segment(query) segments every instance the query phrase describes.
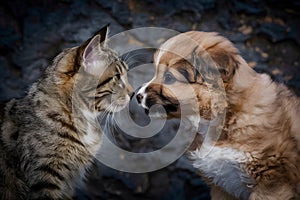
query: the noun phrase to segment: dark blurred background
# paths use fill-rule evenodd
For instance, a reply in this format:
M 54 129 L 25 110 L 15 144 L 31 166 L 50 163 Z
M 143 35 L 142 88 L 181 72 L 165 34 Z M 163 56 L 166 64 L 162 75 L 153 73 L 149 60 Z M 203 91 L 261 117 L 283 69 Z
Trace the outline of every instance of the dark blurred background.
M 169 28 L 182 32 L 191 30 L 216 31 L 227 37 L 234 42 L 249 65 L 257 71 L 270 74 L 274 81 L 284 83 L 299 96 L 300 92 L 300 22 L 300 1 L 289 1 L 271 0 L 267 1 L 253 0 L 244 1 L 238 0 L 228 1 L 206 0 L 147 0 L 143 1 L 135 0 L 86 0 L 31 0 L 23 1 L 12 0 L 0 2 L 0 101 L 4 102 L 14 97 L 22 97 L 30 85 L 41 76 L 44 70 L 51 61 L 63 48 L 75 46 L 86 40 L 94 32 L 105 24 L 110 23 L 111 35 L 133 28 L 151 26 Z M 155 172 L 140 174 L 133 174 L 116 171 L 99 163 L 98 170 L 94 170 L 86 190 L 79 191 L 79 199 L 147 199 L 182 200 L 186 199 L 199 200 L 209 199 L 209 190 L 184 157 L 169 166 Z

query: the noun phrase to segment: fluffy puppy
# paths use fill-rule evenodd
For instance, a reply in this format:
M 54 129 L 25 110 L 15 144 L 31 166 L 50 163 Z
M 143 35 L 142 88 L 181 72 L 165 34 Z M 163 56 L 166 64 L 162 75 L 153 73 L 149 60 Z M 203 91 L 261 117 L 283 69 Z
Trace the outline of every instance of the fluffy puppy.
M 191 157 L 194 161 L 194 167 L 198 168 L 200 173 L 211 187 L 211 199 L 247 199 L 256 200 L 298 199 L 300 186 L 300 100 L 283 85 L 273 82 L 267 74 L 259 74 L 250 68 L 230 41 L 214 32 L 204 32 L 192 31 L 177 35 L 166 41 L 154 55 L 154 61 L 156 68 L 156 73 L 151 81 L 143 85 L 136 96 L 139 103 L 147 110 L 155 104 L 160 104 L 165 108 L 168 118 L 179 118 L 185 116 L 194 121 L 195 125 L 199 122 L 195 111 L 198 110 L 201 117 L 207 120 L 213 120 L 220 115 L 224 115 L 224 123 L 220 132 L 211 130 L 211 137 L 218 140 L 204 144 L 203 140 L 207 137 L 206 133 L 197 134 L 195 147 L 191 152 Z M 191 107 L 182 107 L 189 104 Z M 191 108 L 188 112 L 185 108 Z

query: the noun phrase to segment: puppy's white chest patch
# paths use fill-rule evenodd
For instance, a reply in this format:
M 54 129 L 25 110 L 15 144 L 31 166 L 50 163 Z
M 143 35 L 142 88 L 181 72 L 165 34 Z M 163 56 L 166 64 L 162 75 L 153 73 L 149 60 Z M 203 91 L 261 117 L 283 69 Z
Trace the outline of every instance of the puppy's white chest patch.
M 248 199 L 250 195 L 251 191 L 251 187 L 254 181 L 246 173 L 243 169 L 243 165 L 248 161 L 247 157 L 245 153 L 229 147 L 218 147 L 210 145 L 203 144 L 201 148 L 191 152 L 191 158 L 195 160 L 193 166 L 201 171 L 206 177 L 211 178 L 215 185 L 222 187 L 226 191 L 231 194 L 241 199 Z

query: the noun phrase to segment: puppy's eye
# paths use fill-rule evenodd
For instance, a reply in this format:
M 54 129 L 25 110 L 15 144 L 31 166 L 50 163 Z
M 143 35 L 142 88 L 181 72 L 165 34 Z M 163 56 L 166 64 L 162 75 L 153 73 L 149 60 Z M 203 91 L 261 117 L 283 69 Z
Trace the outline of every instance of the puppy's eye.
M 176 82 L 177 80 L 172 73 L 168 72 L 167 71 L 164 75 L 163 80 L 164 78 L 163 82 L 166 84 L 172 84 Z

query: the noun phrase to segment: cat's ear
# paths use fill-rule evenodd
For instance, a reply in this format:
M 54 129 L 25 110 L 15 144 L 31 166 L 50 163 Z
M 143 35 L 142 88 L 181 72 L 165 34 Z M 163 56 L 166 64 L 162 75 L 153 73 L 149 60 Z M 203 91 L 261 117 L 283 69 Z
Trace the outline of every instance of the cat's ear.
M 82 57 L 84 63 L 85 62 L 92 62 L 93 59 L 102 51 L 100 45 L 100 43 L 101 39 L 99 35 L 97 35 L 92 38 L 92 39 L 86 46 L 84 49 Z
M 100 51 L 102 50 L 100 49 L 106 46 L 107 37 L 109 29 L 109 24 L 108 24 L 102 28 L 93 35 L 93 37 L 92 37 L 83 44 L 81 50 L 82 48 L 83 54 L 83 58 L 87 58 L 91 52 Z
M 96 32 L 94 36 L 100 36 L 100 45 L 104 47 L 106 46 L 107 38 L 109 32 L 109 28 L 110 24 L 106 24 L 105 26 L 98 31 Z
M 102 48 L 104 48 L 106 44 L 106 40 L 108 32 L 108 30 L 109 24 L 104 27 L 95 33 L 96 34 L 87 41 L 80 47 L 81 51 L 81 62 L 83 66 L 85 71 L 94 74 L 96 69 L 97 72 L 100 68 L 102 68 L 100 64 L 105 65 L 100 59 L 99 61 L 99 56 L 102 52 Z

